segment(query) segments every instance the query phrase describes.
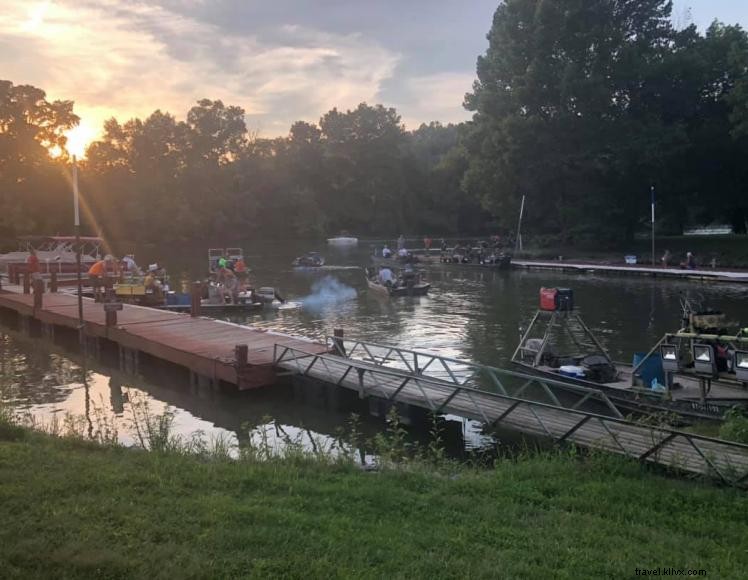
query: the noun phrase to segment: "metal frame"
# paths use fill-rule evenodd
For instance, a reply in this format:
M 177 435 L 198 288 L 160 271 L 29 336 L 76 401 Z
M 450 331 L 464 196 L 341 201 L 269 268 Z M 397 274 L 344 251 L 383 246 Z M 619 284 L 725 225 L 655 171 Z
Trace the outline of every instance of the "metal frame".
M 573 443 L 584 447 L 597 448 L 630 457 L 642 462 L 656 463 L 683 471 L 716 477 L 727 483 L 746 486 L 748 481 L 748 446 L 666 428 L 648 426 L 623 419 L 513 396 L 469 386 L 458 380 L 444 380 L 427 376 L 409 369 L 397 369 L 380 364 L 328 354 L 315 354 L 293 347 L 276 344 L 274 348 L 274 365 L 278 368 L 356 391 L 362 396 L 375 396 L 390 402 L 400 402 L 424 408 L 435 413 L 448 413 L 477 420 L 491 427 L 501 427 L 550 438 L 559 443 Z M 444 357 L 378 345 L 398 351 L 435 359 Z M 345 341 L 359 344 L 363 352 L 370 352 L 375 345 L 358 341 Z M 427 368 L 434 361 L 429 361 L 423 368 Z M 513 376 L 519 374 L 502 371 Z

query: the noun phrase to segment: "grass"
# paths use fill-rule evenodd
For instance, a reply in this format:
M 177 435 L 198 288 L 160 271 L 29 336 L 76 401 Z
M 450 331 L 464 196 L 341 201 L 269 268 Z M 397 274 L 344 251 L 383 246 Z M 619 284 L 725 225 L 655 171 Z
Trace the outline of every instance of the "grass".
M 675 567 L 705 570 L 711 578 L 742 578 L 748 565 L 748 496 L 743 492 L 696 481 L 680 481 L 658 475 L 630 461 L 603 455 L 579 459 L 566 453 L 533 455 L 498 461 L 493 469 L 473 469 L 448 463 L 432 469 L 422 462 L 398 464 L 372 472 L 363 471 L 350 461 L 313 459 L 300 454 L 257 460 L 253 453 L 234 461 L 223 456 L 137 450 L 88 442 L 76 437 L 54 437 L 7 423 L 0 431 L 0 566 L 3 578 L 484 578 L 605 578 L 635 576 L 635 568 Z

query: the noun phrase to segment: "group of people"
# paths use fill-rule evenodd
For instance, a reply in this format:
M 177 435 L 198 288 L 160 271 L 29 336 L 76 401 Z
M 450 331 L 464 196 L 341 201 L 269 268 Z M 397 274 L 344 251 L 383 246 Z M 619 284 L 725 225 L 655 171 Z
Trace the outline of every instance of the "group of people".
M 370 278 L 380 284 L 389 288 L 395 288 L 413 285 L 419 282 L 420 277 L 411 264 L 409 263 L 404 266 L 402 270 L 397 274 L 387 265 L 383 265 L 379 267 L 379 271 L 369 270 Z
M 681 269 L 696 269 L 696 261 L 693 253 L 689 251 L 685 255 L 685 260 L 681 261 L 679 265 Z M 669 264 L 672 259 L 672 255 L 668 248 L 666 249 L 661 259 L 661 262 L 664 268 L 668 268 Z
M 146 292 L 152 294 L 157 298 L 163 298 L 165 293 L 169 291 L 168 277 L 165 269 L 157 263 L 150 264 L 145 272 L 137 264 L 132 255 L 127 255 L 118 261 L 112 254 L 106 254 L 103 259 L 98 260 L 91 265 L 88 271 L 89 284 L 94 288 L 94 295 L 97 300 L 101 298 L 107 286 L 117 282 L 133 281 L 142 276 Z
M 249 270 L 243 258 L 232 260 L 222 255 L 216 262 L 215 269 L 211 272 L 210 283 L 208 289 L 208 298 L 211 303 L 222 304 L 228 303 L 233 304 L 239 303 L 239 297 L 241 293 L 251 289 L 248 278 Z

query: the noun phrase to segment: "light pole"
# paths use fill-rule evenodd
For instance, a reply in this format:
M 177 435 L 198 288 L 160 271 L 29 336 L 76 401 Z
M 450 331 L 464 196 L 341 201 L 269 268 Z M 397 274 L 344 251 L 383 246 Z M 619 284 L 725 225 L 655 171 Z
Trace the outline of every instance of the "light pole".
M 655 186 L 651 185 L 650 189 L 651 197 L 651 235 L 652 267 L 656 266 L 655 247 Z
M 81 265 L 80 225 L 78 175 L 76 154 L 71 157 L 73 162 L 72 169 L 73 194 L 74 208 L 74 223 L 76 262 L 77 293 L 79 338 L 80 346 L 84 347 L 84 326 L 83 313 L 82 290 Z

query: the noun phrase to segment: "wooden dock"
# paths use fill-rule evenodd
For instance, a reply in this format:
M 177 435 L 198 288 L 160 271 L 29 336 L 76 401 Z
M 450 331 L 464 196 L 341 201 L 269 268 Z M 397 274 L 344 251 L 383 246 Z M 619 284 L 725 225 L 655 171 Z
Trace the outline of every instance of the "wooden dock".
M 241 390 L 270 386 L 276 382 L 276 373 L 273 364 L 274 345 L 283 344 L 320 353 L 327 352 L 327 346 L 309 340 L 212 319 L 133 305 L 123 304 L 115 324 L 108 325 L 104 305 L 84 297 L 83 302 L 84 335 L 92 342 L 109 341 L 116 344 L 120 351 L 120 356 L 131 362 L 143 353 L 188 369 L 193 377 L 217 385 L 220 381 L 234 385 Z M 79 331 L 77 296 L 57 293 L 43 293 L 41 307 L 36 307 L 34 294 L 23 294 L 23 287 L 3 285 L 0 291 L 0 307 L 15 312 L 26 326 L 32 320 L 41 325 L 42 334 L 54 336 L 55 327 Z M 246 345 L 246 353 L 237 351 L 237 345 Z
M 411 351 L 396 347 L 330 337 L 330 344 L 339 354 L 314 354 L 292 347 L 276 347 L 275 364 L 285 370 L 358 392 L 360 397 L 372 397 L 394 404 L 412 405 L 439 414 L 453 414 L 479 421 L 489 428 L 502 427 L 536 436 L 546 437 L 558 443 L 572 443 L 582 447 L 620 454 L 644 462 L 667 466 L 681 472 L 704 475 L 741 487 L 748 487 L 748 446 L 663 427 L 656 427 L 627 420 L 619 414 L 583 411 L 580 404 L 602 394 L 583 387 L 574 401 L 564 403 L 556 398 L 552 390 L 556 381 L 438 356 L 431 353 Z M 547 403 L 524 395 L 529 386 L 538 386 L 552 397 Z M 521 384 L 521 389 L 510 392 L 506 387 L 510 381 Z
M 611 265 L 571 261 L 548 261 L 512 259 L 512 267 L 533 270 L 546 270 L 579 273 L 643 276 L 705 281 L 736 283 L 748 283 L 748 271 L 735 271 L 715 269 L 687 269 L 658 267 L 642 265 Z

